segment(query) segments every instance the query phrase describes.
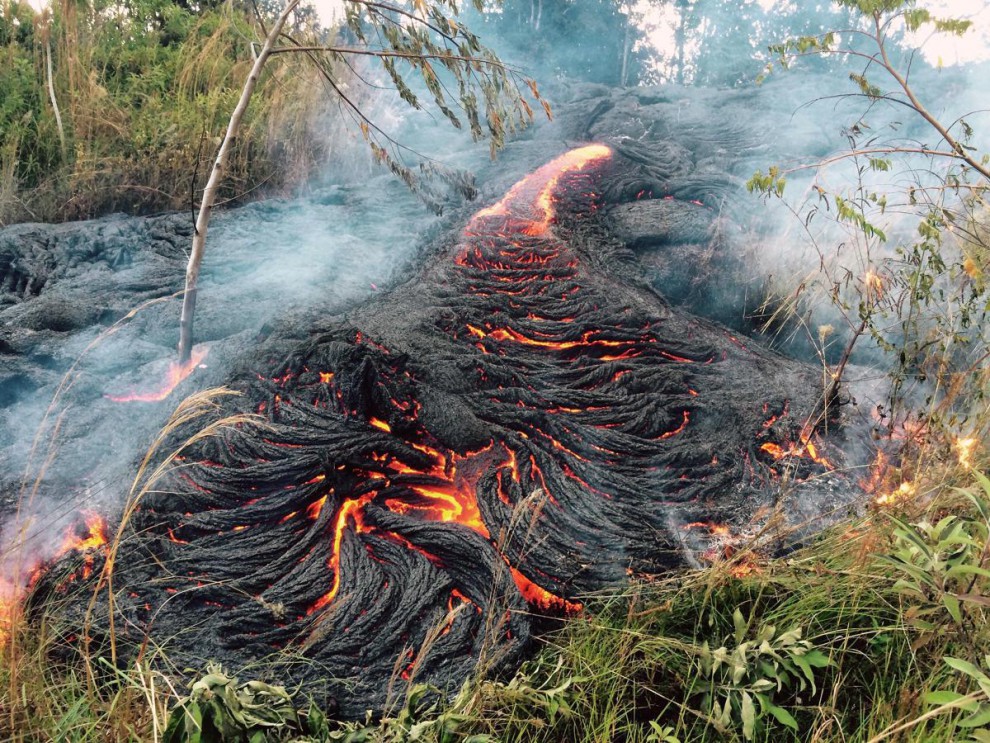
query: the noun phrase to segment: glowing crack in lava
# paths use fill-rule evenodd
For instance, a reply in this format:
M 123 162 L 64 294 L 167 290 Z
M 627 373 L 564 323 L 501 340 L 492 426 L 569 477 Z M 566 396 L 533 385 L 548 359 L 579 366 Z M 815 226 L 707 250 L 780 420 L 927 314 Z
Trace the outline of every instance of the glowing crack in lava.
M 273 335 L 231 383 L 245 394 L 224 404 L 267 417 L 266 428 L 239 427 L 195 444 L 135 513 L 115 564 L 114 585 L 125 588 L 112 607 L 126 619 L 115 624 L 139 648 L 146 632 L 183 638 L 169 653 L 179 667 L 209 656 L 235 668 L 281 649 L 288 653 L 279 677 L 335 700 L 341 716 L 362 717 L 365 709 L 384 709 L 393 679 L 456 688 L 480 661 L 505 668 L 523 657 L 536 613 L 576 611 L 584 593 L 685 564 L 685 553 L 707 554 L 714 546 L 731 546 L 729 522 L 770 502 L 777 482 L 808 483 L 831 468 L 824 443 L 804 424 L 814 413 L 817 371 L 739 341 L 724 329 L 674 310 L 641 282 L 611 276 L 603 233 L 599 182 L 616 165 L 610 148 L 595 145 L 568 152 L 519 181 L 499 202 L 474 214 L 453 246 L 405 285 L 338 320 L 315 327 L 303 342 Z
M 127 402 L 158 402 L 166 399 L 182 381 L 189 377 L 206 358 L 208 354 L 208 348 L 204 346 L 198 346 L 193 349 L 189 360 L 184 364 L 174 361 L 170 362 L 164 378 L 157 388 L 141 392 L 135 391 L 120 395 L 104 395 L 111 401 L 120 403 Z

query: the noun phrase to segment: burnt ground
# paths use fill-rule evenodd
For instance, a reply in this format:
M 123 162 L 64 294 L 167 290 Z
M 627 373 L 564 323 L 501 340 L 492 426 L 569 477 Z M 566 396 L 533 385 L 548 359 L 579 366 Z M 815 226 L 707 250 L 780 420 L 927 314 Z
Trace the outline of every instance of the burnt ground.
M 226 400 L 222 411 L 260 414 L 267 427 L 243 426 L 196 445 L 145 501 L 130 524 L 114 574 L 117 639 L 136 648 L 149 634 L 178 668 L 202 666 L 207 658 L 306 687 L 352 717 L 384 706 L 412 680 L 454 687 L 478 664 L 510 669 L 526 650 L 536 613 L 571 611 L 588 591 L 720 556 L 735 539 L 762 530 L 778 512 L 775 548 L 786 550 L 857 500 L 855 478 L 844 473 L 864 460 L 864 445 L 845 413 L 820 419 L 821 367 L 768 350 L 760 340 L 744 335 L 747 262 L 733 242 L 756 206 L 741 194 L 753 158 L 770 157 L 765 138 L 738 123 L 753 94 L 588 88 L 558 107 L 558 122 L 512 144 L 482 182 L 485 204 L 502 197 L 513 182 L 577 143 L 605 142 L 612 154 L 565 168 L 552 185 L 553 219 L 545 221 L 537 197 L 554 173 L 542 171 L 493 210 L 453 205 L 445 221 L 428 220 L 395 185 L 380 179 L 293 202 L 260 204 L 228 214 L 214 232 L 197 330 L 210 349 L 205 364 L 164 403 L 115 403 L 103 395 L 152 383 L 163 371 L 177 324 L 178 302 L 154 304 L 84 355 L 62 403 L 72 407 L 59 422 L 58 451 L 40 481 L 37 502 L 51 524 L 83 503 L 113 519 L 140 456 L 182 394 L 221 383 L 243 394 Z M 181 287 L 188 215 L 71 225 L 13 227 L 0 233 L 4 418 L 2 493 L 15 500 L 29 435 L 68 366 L 110 324 L 144 301 L 169 296 Z M 61 588 L 58 569 L 42 582 L 36 605 Z M 402 262 L 389 261 L 381 243 L 410 246 Z M 97 627 L 107 624 L 107 603 L 99 603 Z M 772 89 L 760 109 L 771 120 Z M 67 632 L 81 614 L 68 610 Z M 283 250 L 277 269 L 266 259 Z M 354 238 L 339 240 L 342 222 Z

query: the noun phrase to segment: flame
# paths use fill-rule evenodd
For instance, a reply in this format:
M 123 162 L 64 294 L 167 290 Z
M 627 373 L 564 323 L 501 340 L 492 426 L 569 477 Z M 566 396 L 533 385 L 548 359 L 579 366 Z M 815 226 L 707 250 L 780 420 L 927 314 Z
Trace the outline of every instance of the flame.
M 873 303 L 883 298 L 884 294 L 884 284 L 883 280 L 879 275 L 872 271 L 868 271 L 864 277 L 865 290 L 867 301 Z
M 15 545 L 8 551 L 3 568 L 6 575 L 0 577 L 0 644 L 6 642 L 21 614 L 21 607 L 25 591 L 35 584 L 41 575 L 44 565 L 59 559 L 71 552 L 83 554 L 83 562 L 79 570 L 67 577 L 67 583 L 79 578 L 86 579 L 91 576 L 95 559 L 95 551 L 104 549 L 108 542 L 106 521 L 98 514 L 91 511 L 82 511 L 78 513 L 79 520 L 66 529 L 58 547 L 47 556 L 39 552 L 28 556 L 23 553 L 24 545 Z
M 860 480 L 859 484 L 865 492 L 873 495 L 873 502 L 880 506 L 890 506 L 914 497 L 917 491 L 917 484 L 910 480 L 903 479 L 899 471 L 891 466 L 888 456 L 882 451 L 878 451 L 875 460 L 870 466 L 870 471 L 868 476 Z M 900 481 L 895 487 L 890 481 L 895 478 Z
M 954 445 L 957 454 L 957 458 L 960 465 L 968 468 L 972 467 L 974 453 L 979 441 L 976 437 L 960 437 L 955 440 Z
M 878 505 L 885 506 L 893 505 L 907 499 L 914 497 L 917 491 L 917 487 L 912 481 L 902 481 L 895 491 L 879 494 L 874 498 L 874 502 Z
M 734 577 L 739 579 L 753 575 L 757 575 L 761 573 L 762 569 L 756 561 L 751 556 L 747 556 L 735 562 L 729 569 L 729 573 Z
M 83 525 L 78 525 L 69 529 L 66 533 L 61 546 L 56 554 L 56 559 L 72 551 L 83 553 L 90 553 L 95 550 L 104 548 L 107 543 L 107 529 L 105 520 L 94 511 L 80 512 L 83 517 Z M 82 579 L 88 579 L 91 575 L 95 557 L 91 554 L 85 554 L 81 572 Z
M 763 443 L 759 449 L 767 454 L 777 461 L 790 457 L 810 459 L 828 470 L 834 469 L 834 464 L 818 450 L 818 446 L 815 442 L 817 436 L 810 427 L 806 427 L 799 436 L 799 442 L 787 442 L 787 447 L 771 442 Z M 765 431 L 777 418 L 773 417 L 764 426 Z
M 166 399 L 182 381 L 192 374 L 195 369 L 204 361 L 208 354 L 208 346 L 198 346 L 193 349 L 190 359 L 184 364 L 179 364 L 176 360 L 170 363 L 166 373 L 166 377 L 156 389 L 142 392 L 135 391 L 121 395 L 105 395 L 106 398 L 114 402 L 158 402 Z

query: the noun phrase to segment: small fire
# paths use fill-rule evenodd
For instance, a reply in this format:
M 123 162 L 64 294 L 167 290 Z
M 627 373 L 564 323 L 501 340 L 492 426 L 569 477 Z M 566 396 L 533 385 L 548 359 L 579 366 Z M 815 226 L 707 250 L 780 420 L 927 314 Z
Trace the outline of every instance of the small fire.
M 83 555 L 83 562 L 79 570 L 67 577 L 70 582 L 79 578 L 86 579 L 92 575 L 96 550 L 105 549 L 108 541 L 106 521 L 98 514 L 90 511 L 81 511 L 79 520 L 66 530 L 59 545 L 52 554 L 46 555 L 41 550 L 25 555 L 25 544 L 15 545 L 9 549 L 3 567 L 5 575 L 0 578 L 0 644 L 6 641 L 19 617 L 25 592 L 38 580 L 45 564 L 57 560 L 72 551 Z M 27 533 L 27 529 L 21 529 L 21 533 Z
M 137 391 L 121 395 L 104 395 L 113 402 L 158 402 L 166 399 L 183 380 L 190 376 L 193 372 L 205 359 L 209 349 L 205 346 L 199 346 L 193 349 L 189 361 L 182 365 L 173 360 L 169 365 L 165 378 L 156 389 L 141 392 Z
M 771 442 L 764 443 L 760 447 L 761 451 L 765 452 L 775 460 L 781 460 L 789 457 L 809 459 L 829 470 L 835 469 L 833 463 L 821 453 L 814 440 L 816 436 L 812 430 L 806 427 L 799 436 L 799 442 L 789 442 L 787 448 Z
M 917 487 L 912 481 L 903 481 L 897 488 L 891 492 L 878 494 L 873 500 L 877 505 L 886 506 L 892 505 L 914 497 L 917 491 Z
M 884 297 L 884 285 L 883 280 L 879 275 L 872 271 L 868 271 L 864 277 L 864 281 L 866 297 L 869 303 L 874 303 Z
M 890 506 L 914 497 L 917 491 L 917 484 L 903 477 L 898 469 L 892 467 L 887 454 L 882 450 L 877 452 L 876 458 L 870 466 L 869 475 L 860 480 L 859 484 L 865 492 L 873 495 L 873 502 L 880 506 Z M 895 488 L 893 482 L 898 482 Z
M 954 443 L 958 461 L 961 466 L 969 468 L 973 466 L 973 456 L 979 440 L 975 437 L 958 437 Z

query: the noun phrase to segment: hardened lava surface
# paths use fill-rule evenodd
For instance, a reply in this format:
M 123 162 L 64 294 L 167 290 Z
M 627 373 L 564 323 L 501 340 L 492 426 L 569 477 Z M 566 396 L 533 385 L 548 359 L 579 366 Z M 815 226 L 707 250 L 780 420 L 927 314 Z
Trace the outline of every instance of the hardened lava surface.
M 729 526 L 736 532 L 769 512 L 785 478 L 812 496 L 838 456 L 814 429 L 820 371 L 779 356 L 723 327 L 672 307 L 623 260 L 605 230 L 602 178 L 616 180 L 631 165 L 608 147 L 593 144 L 564 154 L 520 181 L 498 203 L 476 212 L 455 238 L 436 250 L 418 276 L 340 320 L 328 321 L 301 342 L 268 338 L 230 385 L 243 394 L 224 403 L 224 412 L 260 413 L 267 426 L 244 425 L 194 445 L 144 501 L 129 525 L 113 571 L 117 639 L 137 647 L 149 635 L 178 668 L 200 667 L 211 657 L 237 671 L 264 660 L 264 674 L 332 701 L 344 718 L 382 709 L 413 680 L 453 689 L 477 666 L 510 669 L 526 651 L 534 615 L 574 611 L 586 592 L 697 561 Z M 105 601 L 97 625 L 110 619 Z

